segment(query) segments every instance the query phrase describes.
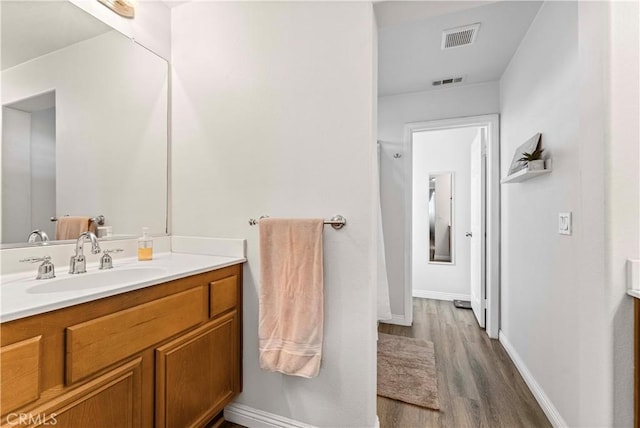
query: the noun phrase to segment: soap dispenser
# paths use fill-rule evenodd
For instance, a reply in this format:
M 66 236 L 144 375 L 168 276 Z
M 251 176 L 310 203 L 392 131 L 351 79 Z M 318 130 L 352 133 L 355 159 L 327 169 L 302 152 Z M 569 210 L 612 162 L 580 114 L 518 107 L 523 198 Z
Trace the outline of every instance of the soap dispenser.
M 142 227 L 142 236 L 138 240 L 138 261 L 145 261 L 152 260 L 153 256 L 153 240 L 149 235 L 147 227 Z

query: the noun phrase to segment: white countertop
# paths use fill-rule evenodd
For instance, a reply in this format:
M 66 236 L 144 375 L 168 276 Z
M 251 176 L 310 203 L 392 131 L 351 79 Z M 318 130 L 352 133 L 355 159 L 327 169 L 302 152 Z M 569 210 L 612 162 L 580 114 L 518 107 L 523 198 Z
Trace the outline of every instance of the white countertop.
M 239 257 L 227 257 L 208 255 L 198 255 L 179 253 L 155 253 L 153 260 L 141 262 L 134 258 L 113 259 L 113 269 L 100 271 L 97 263 L 87 264 L 87 273 L 72 275 L 67 272 L 68 266 L 56 266 L 56 279 L 35 280 L 37 265 L 33 266 L 33 272 L 3 275 L 0 287 L 0 322 L 10 321 L 115 295 L 151 286 L 196 274 L 245 262 L 247 258 Z
M 640 299 L 640 260 L 628 259 L 626 263 L 627 275 L 627 294 L 635 298 Z
M 640 290 L 636 289 L 627 289 L 627 294 L 635 298 L 640 299 Z

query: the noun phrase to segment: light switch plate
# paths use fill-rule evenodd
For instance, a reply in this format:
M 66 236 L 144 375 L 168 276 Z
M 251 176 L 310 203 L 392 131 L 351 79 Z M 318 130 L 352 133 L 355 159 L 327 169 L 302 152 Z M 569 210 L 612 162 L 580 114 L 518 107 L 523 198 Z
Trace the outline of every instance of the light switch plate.
M 571 212 L 560 212 L 559 214 L 558 233 L 562 235 L 572 235 L 572 219 Z

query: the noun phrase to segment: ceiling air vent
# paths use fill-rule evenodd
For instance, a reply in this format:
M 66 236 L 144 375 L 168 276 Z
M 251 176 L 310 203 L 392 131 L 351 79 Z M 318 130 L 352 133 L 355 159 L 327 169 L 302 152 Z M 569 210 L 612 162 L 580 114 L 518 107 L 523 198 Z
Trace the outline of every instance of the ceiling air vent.
M 449 29 L 443 31 L 441 49 L 446 49 L 464 46 L 472 44 L 475 40 L 480 24 L 479 22 L 471 25 Z
M 454 78 L 450 78 L 432 81 L 432 86 L 436 87 L 448 85 L 456 83 L 460 83 L 463 81 L 463 77 L 456 77 Z

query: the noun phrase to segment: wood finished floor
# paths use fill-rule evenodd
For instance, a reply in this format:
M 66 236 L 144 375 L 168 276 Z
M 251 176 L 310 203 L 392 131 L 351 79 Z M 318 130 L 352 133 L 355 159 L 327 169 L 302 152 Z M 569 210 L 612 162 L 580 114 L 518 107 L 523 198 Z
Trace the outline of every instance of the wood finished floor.
M 440 411 L 431 410 L 378 396 L 377 407 L 381 428 L 474 427 L 498 428 L 537 427 L 551 427 L 546 417 L 506 352 L 498 341 L 489 339 L 484 330 L 480 329 L 471 310 L 456 309 L 451 302 L 414 298 L 414 322 L 412 328 L 380 323 L 379 332 L 429 340 L 434 342 Z
M 228 421 L 224 421 L 220 427 L 221 428 L 247 428 L 245 427 Z

